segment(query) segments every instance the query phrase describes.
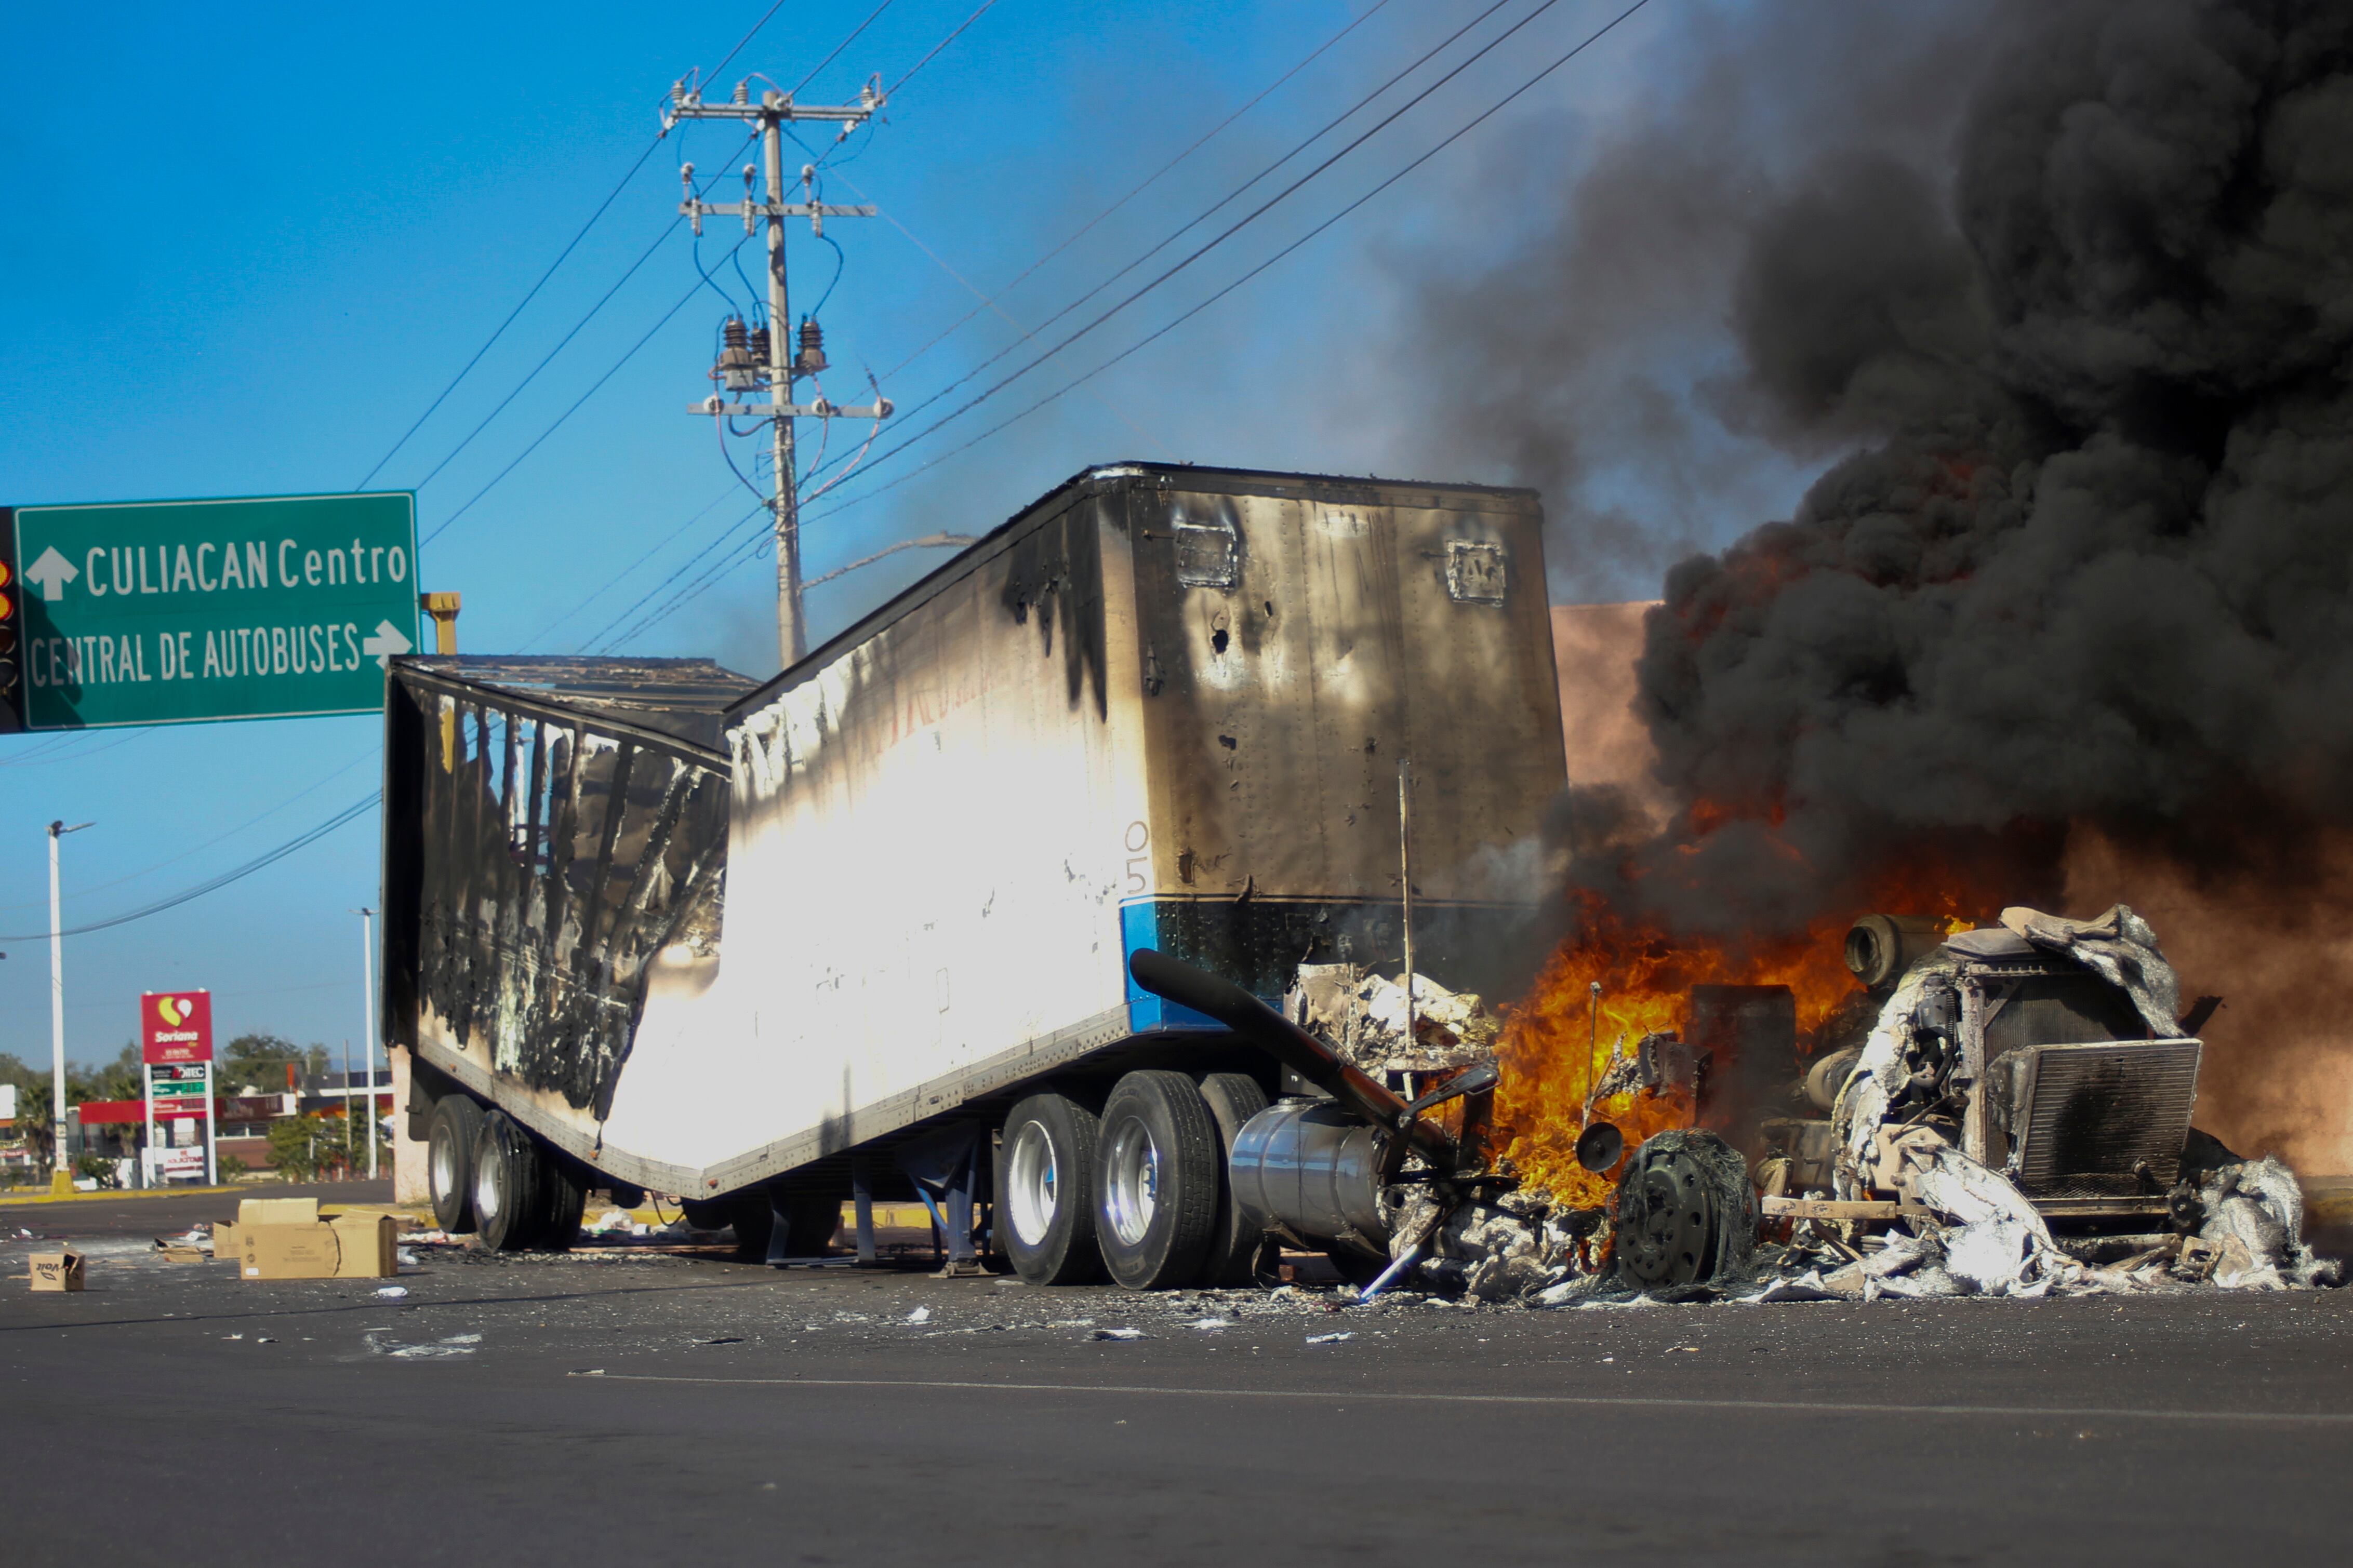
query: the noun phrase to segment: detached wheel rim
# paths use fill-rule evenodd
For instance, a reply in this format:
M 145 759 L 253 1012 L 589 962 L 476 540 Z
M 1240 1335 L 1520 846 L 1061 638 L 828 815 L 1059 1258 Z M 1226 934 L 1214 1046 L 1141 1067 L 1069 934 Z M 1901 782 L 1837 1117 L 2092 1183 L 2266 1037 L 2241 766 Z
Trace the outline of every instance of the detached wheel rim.
M 1156 1209 L 1160 1173 L 1160 1154 L 1148 1128 L 1140 1119 L 1131 1117 L 1124 1121 L 1113 1135 L 1106 1162 L 1103 1207 L 1115 1236 L 1124 1246 L 1134 1247 L 1144 1242 Z
M 1008 1205 L 1013 1231 L 1025 1245 L 1035 1247 L 1044 1244 L 1059 1209 L 1060 1186 L 1058 1155 L 1050 1132 L 1040 1123 L 1031 1120 L 1018 1130 L 1008 1165 Z

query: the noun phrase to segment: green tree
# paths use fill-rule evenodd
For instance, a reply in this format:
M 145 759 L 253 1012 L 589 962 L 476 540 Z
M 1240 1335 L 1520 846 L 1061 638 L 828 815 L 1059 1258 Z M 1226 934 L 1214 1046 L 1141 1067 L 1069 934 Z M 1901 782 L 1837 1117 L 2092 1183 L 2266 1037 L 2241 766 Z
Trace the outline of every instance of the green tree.
M 45 1170 L 51 1166 L 54 1140 L 52 1123 L 53 1095 L 51 1079 L 46 1075 L 25 1074 L 20 1077 L 12 1075 L 7 1080 L 16 1083 L 17 1107 L 15 1131 L 27 1150 Z
M 77 1104 L 90 1100 L 113 1101 L 142 1100 L 145 1094 L 144 1068 L 140 1049 L 135 1043 L 126 1044 L 113 1061 L 96 1066 L 68 1064 L 68 1104 Z
M 283 1180 L 306 1182 L 349 1174 L 354 1168 L 354 1153 L 360 1163 L 365 1160 L 364 1127 L 354 1143 L 344 1117 L 308 1114 L 277 1119 L 270 1123 L 269 1137 L 272 1163 Z
M 286 1068 L 294 1064 L 299 1079 L 309 1068 L 308 1054 L 289 1039 L 271 1034 L 245 1034 L 230 1040 L 221 1055 L 216 1068 L 224 1093 L 279 1093 L 287 1092 Z M 311 1052 L 323 1055 L 315 1046 Z
M 283 1181 L 306 1182 L 315 1179 L 322 1162 L 320 1118 L 307 1114 L 273 1120 L 268 1136 L 272 1165 Z

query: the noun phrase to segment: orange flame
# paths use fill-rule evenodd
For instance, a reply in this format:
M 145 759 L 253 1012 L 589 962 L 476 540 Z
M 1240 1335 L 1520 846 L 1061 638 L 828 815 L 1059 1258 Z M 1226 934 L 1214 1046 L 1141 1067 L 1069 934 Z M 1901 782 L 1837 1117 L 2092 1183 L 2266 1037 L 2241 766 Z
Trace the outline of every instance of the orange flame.
M 1525 1000 L 1506 1008 L 1497 1053 L 1501 1077 L 1481 1143 L 1491 1160 L 1506 1160 L 1526 1187 L 1546 1193 L 1566 1207 L 1604 1205 L 1614 1186 L 1614 1174 L 1589 1173 L 1576 1159 L 1576 1142 L 1588 1122 L 1588 1098 L 1617 1048 L 1630 1055 L 1650 1033 L 1686 1035 L 1691 987 L 1706 984 L 1788 985 L 1793 995 L 1801 1053 L 1810 1035 L 1857 994 L 1857 984 L 1843 961 L 1843 937 L 1855 916 L 1873 908 L 1946 916 L 1960 930 L 1975 922 L 1959 915 L 1964 897 L 1953 889 L 1968 878 L 1922 865 L 1889 873 L 1861 907 L 1818 918 L 1802 936 L 1728 941 L 1690 938 L 1630 921 L 1597 894 L 1574 895 L 1577 931 L 1551 956 Z M 1611 1122 L 1624 1134 L 1629 1151 L 1656 1132 L 1697 1124 L 1690 1097 L 1636 1090 L 1602 1097 L 1590 1107 L 1590 1121 Z

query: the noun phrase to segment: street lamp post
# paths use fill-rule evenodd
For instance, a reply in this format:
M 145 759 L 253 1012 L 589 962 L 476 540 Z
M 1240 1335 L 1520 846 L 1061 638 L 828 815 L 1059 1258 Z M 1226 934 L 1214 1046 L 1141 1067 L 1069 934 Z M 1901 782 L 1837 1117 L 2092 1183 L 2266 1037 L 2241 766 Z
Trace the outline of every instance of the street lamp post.
M 59 838 L 65 834 L 95 825 L 89 822 L 69 826 L 56 819 L 47 826 L 49 885 L 53 1068 L 51 1190 L 55 1194 L 72 1192 L 72 1174 L 66 1162 L 67 1132 L 67 1098 L 64 1039 Z

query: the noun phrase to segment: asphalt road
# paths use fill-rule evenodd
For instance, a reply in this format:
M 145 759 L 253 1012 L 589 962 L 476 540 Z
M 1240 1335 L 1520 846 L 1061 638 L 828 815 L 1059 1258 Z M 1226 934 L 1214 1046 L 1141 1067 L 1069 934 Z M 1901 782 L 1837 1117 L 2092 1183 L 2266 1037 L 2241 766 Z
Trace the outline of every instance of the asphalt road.
M 396 1282 L 240 1283 L 226 1264 L 167 1265 L 141 1254 L 151 1227 L 57 1205 L 34 1226 L 87 1237 L 90 1289 L 51 1296 L 0 1282 L 5 1537 L 11 1563 L 668 1563 L 724 1557 L 790 1563 L 1940 1563 L 2337 1561 L 2348 1549 L 2344 1477 L 2353 1466 L 2353 1294 L 1616 1309 L 1535 1312 L 1399 1304 L 1335 1310 L 1314 1294 L 1132 1295 L 830 1268 L 781 1273 L 700 1258 L 480 1262 L 437 1252 Z M 0 1245 L 0 1272 L 22 1279 L 20 1237 Z

